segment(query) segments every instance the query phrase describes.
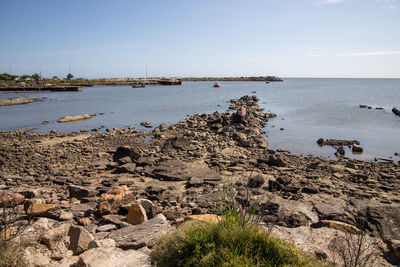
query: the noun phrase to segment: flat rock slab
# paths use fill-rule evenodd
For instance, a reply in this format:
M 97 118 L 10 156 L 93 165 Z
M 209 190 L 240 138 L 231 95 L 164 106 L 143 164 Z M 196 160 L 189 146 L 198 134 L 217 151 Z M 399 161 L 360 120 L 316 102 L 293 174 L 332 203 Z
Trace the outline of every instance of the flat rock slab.
M 308 253 L 316 255 L 325 253 L 327 261 L 336 262 L 341 267 L 343 263 L 342 258 L 335 254 L 331 247 L 335 240 L 340 240 L 347 237 L 346 234 L 339 230 L 328 228 L 311 228 L 307 226 L 303 226 L 295 228 L 289 228 L 277 226 L 272 227 L 272 234 L 286 241 L 291 243 L 296 247 Z M 365 243 L 363 249 L 368 249 L 368 253 L 371 251 L 379 252 L 381 249 L 385 249 L 385 244 L 378 239 L 367 236 L 365 238 Z M 384 259 L 378 252 L 375 261 L 376 266 L 393 266 Z M 345 246 L 344 241 L 341 245 Z
M 66 116 L 59 119 L 57 122 L 62 123 L 77 122 L 75 121 L 87 120 L 92 118 L 92 116 L 88 114 L 84 114 L 82 115 Z
M 133 250 L 129 250 L 125 251 L 117 248 L 95 248 L 87 251 L 80 255 L 78 263 L 78 266 L 88 266 L 117 267 L 137 267 L 150 266 L 149 256 L 143 253 Z
M 170 181 L 183 181 L 191 179 L 193 177 L 201 178 L 205 181 L 217 181 L 221 180 L 220 175 L 215 171 L 209 168 L 205 163 L 201 161 L 197 162 L 184 162 L 180 160 L 169 160 L 147 169 L 146 173 L 151 176 L 155 178 L 162 179 Z
M 170 225 L 165 217 L 159 215 L 154 218 L 150 220 L 146 221 L 139 225 L 133 225 L 125 227 L 115 231 L 110 232 L 106 238 L 112 239 L 116 242 L 116 246 L 125 250 L 130 249 L 138 249 L 145 246 L 149 247 L 153 247 L 157 239 L 163 235 L 166 234 L 175 229 L 175 228 Z
M 363 210 L 359 213 L 359 217 L 363 219 L 368 222 L 368 226 L 377 236 L 381 236 L 384 241 L 400 240 L 400 205 L 391 204 L 391 205 L 368 206 Z

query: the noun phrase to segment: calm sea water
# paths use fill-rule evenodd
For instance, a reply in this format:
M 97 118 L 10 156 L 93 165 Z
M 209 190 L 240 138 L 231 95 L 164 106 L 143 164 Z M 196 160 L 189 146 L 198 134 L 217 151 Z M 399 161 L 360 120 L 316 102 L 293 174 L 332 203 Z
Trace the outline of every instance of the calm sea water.
M 12 97 L 32 97 L 45 98 L 44 101 L 23 105 L 0 107 L 0 132 L 36 126 L 38 132 L 47 132 L 54 129 L 63 132 L 69 132 L 105 126 L 106 128 L 134 126 L 141 130 L 140 122 L 149 121 L 154 127 L 163 122 L 170 124 L 196 113 L 211 113 L 217 110 L 223 112 L 228 108 L 230 99 L 253 94 L 252 90 L 261 99 L 260 103 L 265 109 L 278 115 L 275 119 L 271 120 L 266 128 L 270 148 L 285 148 L 297 154 L 333 157 L 334 149 L 328 147 L 320 148 L 316 143 L 317 138 L 358 139 L 365 152 L 361 155 L 351 155 L 350 151 L 346 154 L 354 158 L 371 160 L 375 157 L 392 157 L 397 160 L 393 152 L 400 152 L 400 117 L 395 115 L 390 111 L 394 107 L 400 108 L 400 79 L 306 79 L 288 78 L 283 82 L 267 84 L 260 82 L 223 82 L 221 88 L 213 88 L 213 82 L 184 82 L 182 86 L 154 86 L 143 88 L 119 87 L 100 87 L 84 88 L 83 92 L 0 94 L 0 99 Z M 96 113 L 105 112 L 89 120 L 68 124 L 57 123 L 56 120 L 63 116 Z M 365 104 L 373 107 L 373 109 L 360 109 L 359 104 Z M 44 120 L 51 122 L 46 125 L 41 125 Z M 382 107 L 384 110 L 376 110 L 375 107 Z

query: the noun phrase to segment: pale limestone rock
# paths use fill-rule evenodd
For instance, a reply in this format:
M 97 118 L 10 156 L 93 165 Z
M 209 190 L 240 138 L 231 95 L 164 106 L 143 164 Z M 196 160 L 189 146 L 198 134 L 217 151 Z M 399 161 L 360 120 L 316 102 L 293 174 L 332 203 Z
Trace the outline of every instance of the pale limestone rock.
M 150 267 L 149 262 L 149 256 L 143 253 L 132 250 L 124 250 L 116 248 L 95 248 L 86 251 L 80 255 L 78 265 L 80 267 L 95 267 L 99 266 L 106 267 L 143 267 L 147 266 Z
M 63 242 L 70 228 L 70 224 L 62 224 L 61 226 L 51 229 L 44 233 L 44 234 L 41 239 L 41 242 L 46 245 L 49 249 L 55 249 L 58 243 Z
M 72 225 L 69 230 L 68 235 L 69 237 L 70 235 L 70 244 L 68 248 L 74 252 L 74 255 L 77 255 L 88 249 L 88 246 L 90 242 L 94 240 L 94 239 L 93 235 L 83 228 L 84 227 Z

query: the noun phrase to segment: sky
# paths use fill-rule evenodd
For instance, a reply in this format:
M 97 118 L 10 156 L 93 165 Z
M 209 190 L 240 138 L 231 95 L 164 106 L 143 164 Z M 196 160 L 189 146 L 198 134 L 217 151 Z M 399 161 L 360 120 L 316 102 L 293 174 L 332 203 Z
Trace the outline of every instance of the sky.
M 70 68 L 74 77 L 94 78 L 107 77 L 145 77 L 147 67 L 148 77 L 256 76 L 273 75 L 281 77 L 396 78 L 400 78 L 400 0 L 204 0 L 136 0 L 0 0 L 0 6 L 2 31 L 0 35 L 0 73 L 7 72 L 18 75 L 40 73 L 45 77 L 66 77 Z

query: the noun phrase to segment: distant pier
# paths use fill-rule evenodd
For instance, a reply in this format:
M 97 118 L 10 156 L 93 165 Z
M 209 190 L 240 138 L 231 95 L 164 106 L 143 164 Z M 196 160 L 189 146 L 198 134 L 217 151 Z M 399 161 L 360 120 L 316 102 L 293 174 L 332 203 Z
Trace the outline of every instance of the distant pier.
M 44 87 L 10 87 L 0 88 L 0 92 L 2 93 L 17 92 L 43 92 L 41 91 L 50 92 L 75 92 L 82 91 L 82 86 L 55 86 L 51 87 L 48 86 Z

